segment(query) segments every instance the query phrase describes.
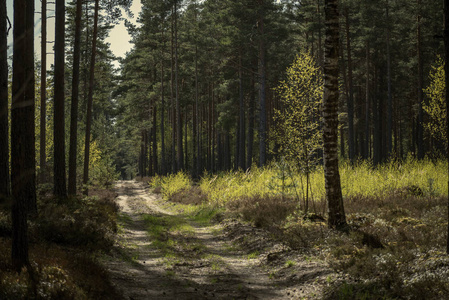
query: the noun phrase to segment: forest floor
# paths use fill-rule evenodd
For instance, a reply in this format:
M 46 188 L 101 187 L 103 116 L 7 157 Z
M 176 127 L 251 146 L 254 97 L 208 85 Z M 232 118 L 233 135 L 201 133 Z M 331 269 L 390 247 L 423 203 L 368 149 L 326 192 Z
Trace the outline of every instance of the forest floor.
M 117 202 L 121 209 L 119 219 L 119 232 L 116 243 L 110 255 L 106 257 L 104 263 L 110 274 L 112 283 L 123 295 L 125 299 L 321 299 L 324 288 L 339 275 L 330 269 L 325 262 L 305 256 L 274 240 L 270 232 L 234 220 L 221 220 L 220 215 L 213 220 L 203 220 L 195 215 L 161 199 L 160 195 L 152 193 L 143 184 L 136 181 L 121 181 L 116 183 Z

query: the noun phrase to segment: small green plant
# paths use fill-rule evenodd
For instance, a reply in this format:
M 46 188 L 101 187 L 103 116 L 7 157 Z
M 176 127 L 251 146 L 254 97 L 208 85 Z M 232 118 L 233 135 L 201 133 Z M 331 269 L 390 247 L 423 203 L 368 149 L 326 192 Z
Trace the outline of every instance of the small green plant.
M 249 259 L 255 259 L 260 255 L 259 251 L 255 250 L 257 251 L 255 251 L 251 253 L 246 257 Z
M 296 265 L 296 264 L 295 262 L 291 260 L 287 260 L 285 264 L 285 265 L 286 268 L 290 268 Z

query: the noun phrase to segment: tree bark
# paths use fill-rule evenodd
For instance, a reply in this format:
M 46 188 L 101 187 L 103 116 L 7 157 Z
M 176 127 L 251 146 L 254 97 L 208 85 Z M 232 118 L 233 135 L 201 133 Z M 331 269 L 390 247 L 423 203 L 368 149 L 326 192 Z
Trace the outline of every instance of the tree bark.
M 1 1 L 0 6 L 0 81 L 0 203 L 2 203 L 6 198 L 10 196 L 10 184 L 9 161 L 9 136 L 8 103 L 8 74 L 7 51 L 7 14 L 6 1 Z
M 266 70 L 265 49 L 264 26 L 264 0 L 259 0 L 259 4 L 260 6 L 258 14 L 259 14 L 258 26 L 259 36 L 259 93 L 260 101 L 259 134 L 259 166 L 261 167 L 265 165 L 266 161 L 266 96 Z
M 86 128 L 85 141 L 84 166 L 83 178 L 84 190 L 84 194 L 88 195 L 89 170 L 90 146 L 92 115 L 93 95 L 94 75 L 95 69 L 96 49 L 98 26 L 99 0 L 95 0 L 95 5 L 93 30 L 92 43 L 91 58 L 89 76 L 89 84 L 87 104 Z
M 325 0 L 325 19 L 326 31 L 324 69 L 323 67 L 324 79 L 323 110 L 323 118 L 324 122 L 323 131 L 323 139 L 324 143 L 323 152 L 325 179 L 326 198 L 328 205 L 328 225 L 332 228 L 343 229 L 346 225 L 346 221 L 343 203 L 338 165 L 338 81 L 339 70 L 338 63 L 339 31 L 338 0 Z
M 54 81 L 54 190 L 53 192 L 55 196 L 63 199 L 67 197 L 65 155 L 65 102 L 64 74 L 65 44 L 65 0 L 56 0 L 55 34 L 55 44 Z
M 370 56 L 369 41 L 366 41 L 366 77 L 365 90 L 366 94 L 365 101 L 365 136 L 364 155 L 363 155 L 366 160 L 370 157 L 370 87 L 369 83 L 370 83 L 369 77 L 370 71 L 370 65 L 369 60 L 370 62 Z
M 47 65 L 47 22 L 47 0 L 42 0 L 41 7 L 41 88 L 40 94 L 41 98 L 40 101 L 41 105 L 40 116 L 40 172 L 40 183 L 46 183 L 47 181 L 46 151 L 46 109 L 47 95 L 46 91 L 47 87 L 47 82 L 46 78 L 47 74 Z
M 239 130 L 238 153 L 238 167 L 243 170 L 246 170 L 245 163 L 245 115 L 244 98 L 243 85 L 242 62 L 241 52 L 240 54 L 239 71 Z M 227 134 L 227 138 L 229 138 L 229 134 Z
M 255 87 L 254 72 L 252 77 L 251 84 L 251 88 L 249 108 L 248 117 L 248 134 L 247 157 L 246 164 L 247 168 L 251 168 L 253 156 L 254 134 L 255 112 Z
M 179 87 L 178 76 L 179 71 L 178 70 L 178 41 L 177 18 L 178 20 L 177 11 L 177 4 L 175 0 L 174 12 L 175 16 L 174 32 L 175 36 L 175 86 L 176 108 L 176 122 L 177 128 L 176 126 L 177 134 L 177 165 L 179 170 L 183 170 L 184 168 L 183 154 L 182 133 L 181 111 L 180 108 Z
M 11 160 L 11 188 L 13 200 L 12 211 L 12 265 L 19 273 L 23 266 L 29 265 L 28 252 L 27 221 L 27 214 L 36 212 L 35 146 L 35 125 L 34 110 L 35 106 L 34 83 L 34 1 L 14 0 L 13 65 L 12 99 L 11 116 Z
M 346 29 L 346 43 L 347 47 L 348 67 L 348 83 L 349 95 L 347 104 L 348 116 L 348 142 L 349 158 L 351 162 L 354 162 L 355 156 L 355 151 L 354 147 L 355 143 L 354 124 L 354 98 L 353 83 L 352 60 L 351 49 L 349 23 L 349 12 L 347 7 L 345 11 Z
M 78 114 L 79 92 L 80 59 L 81 37 L 81 24 L 82 4 L 82 0 L 77 0 L 76 5 L 75 28 L 75 36 L 73 54 L 73 69 L 72 88 L 71 111 L 70 136 L 69 163 L 68 193 L 70 195 L 76 195 L 76 179 L 77 171 L 76 173 L 77 159 L 77 140 L 78 135 L 77 131 L 78 127 Z
M 417 3 L 419 12 L 417 18 L 417 48 L 418 70 L 418 109 L 417 132 L 417 155 L 418 159 L 424 159 L 424 149 L 423 128 L 423 115 L 424 115 L 422 106 L 423 102 L 423 76 L 424 78 L 423 71 L 422 55 L 421 34 L 421 18 L 420 11 L 421 1 L 417 0 Z
M 161 100 L 160 121 L 161 147 L 161 174 L 164 175 L 166 174 L 166 160 L 165 154 L 166 156 L 165 149 L 165 122 L 164 118 L 165 118 L 164 112 L 165 114 L 164 89 L 164 67 L 163 50 L 165 47 L 161 47 Z M 164 32 L 162 30 L 162 38 Z M 165 46 L 165 42 L 164 42 L 163 46 Z
M 446 129 L 449 134 L 449 62 L 449 5 L 449 0 L 444 0 L 444 35 L 445 57 L 445 68 L 444 66 L 445 74 L 445 90 L 446 112 Z M 448 234 L 446 251 L 449 255 L 449 221 L 447 230 Z M 449 219 L 449 197 L 448 199 L 448 221 Z M 449 144 L 448 142 L 447 150 L 447 154 L 449 154 Z M 449 191 L 449 184 L 448 186 L 448 193 Z M 449 174 L 449 169 L 448 172 Z
M 389 4 L 388 0 L 387 0 L 386 7 L 386 11 L 387 33 L 387 54 L 386 52 L 387 58 L 387 90 L 388 94 L 387 111 L 387 126 L 386 135 L 387 133 L 386 142 L 386 158 L 389 158 L 392 152 L 393 148 L 393 111 L 391 79 L 391 64 L 390 41 L 390 29 L 389 8 Z

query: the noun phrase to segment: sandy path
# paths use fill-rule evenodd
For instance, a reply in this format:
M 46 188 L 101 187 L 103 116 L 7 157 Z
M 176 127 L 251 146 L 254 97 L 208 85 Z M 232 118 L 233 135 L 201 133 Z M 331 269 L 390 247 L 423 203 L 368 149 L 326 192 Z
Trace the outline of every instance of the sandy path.
M 269 270 L 262 267 L 259 259 L 252 259 L 248 257 L 248 252 L 244 252 L 232 244 L 229 237 L 223 231 L 222 225 L 206 226 L 187 220 L 182 216 L 163 208 L 159 196 L 151 193 L 144 188 L 142 184 L 135 181 L 121 181 L 116 184 L 118 196 L 117 201 L 121 208 L 120 229 L 116 245 L 111 256 L 105 262 L 107 268 L 110 272 L 112 281 L 117 288 L 123 294 L 125 299 L 289 299 L 295 294 L 289 292 L 291 285 L 285 286 L 269 278 Z M 166 252 L 152 245 L 153 241 L 147 233 L 144 216 L 161 217 L 180 217 L 194 229 L 189 235 L 179 237 L 171 236 L 179 241 L 177 258 L 167 263 Z M 316 278 L 309 278 L 316 282 Z
M 188 243 L 205 245 L 200 257 L 189 257 L 191 253 L 186 253 L 186 259 L 180 261 L 169 267 L 164 263 L 164 253 L 157 249 L 151 247 L 151 241 L 145 229 L 146 225 L 142 219 L 143 214 L 158 216 L 174 214 L 158 205 L 158 196 L 154 194 L 149 194 L 140 183 L 133 181 L 121 181 L 116 184 L 118 196 L 117 201 L 121 208 L 121 230 L 118 239 L 114 258 L 108 261 L 107 265 L 114 283 L 127 299 L 271 299 L 281 297 L 271 286 L 267 275 L 262 272 L 255 266 L 256 262 L 234 249 L 229 250 L 229 244 L 224 236 L 217 234 L 220 230 L 218 225 L 205 227 L 189 222 L 194 227 L 194 235 L 189 237 Z

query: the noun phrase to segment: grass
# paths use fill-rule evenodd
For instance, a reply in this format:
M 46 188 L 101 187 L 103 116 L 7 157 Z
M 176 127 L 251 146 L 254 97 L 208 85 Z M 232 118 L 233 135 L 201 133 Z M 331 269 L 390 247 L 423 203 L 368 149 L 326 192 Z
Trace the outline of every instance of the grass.
M 200 222 L 204 216 L 205 223 L 229 215 L 247 220 L 258 226 L 277 228 L 277 237 L 294 249 L 300 250 L 303 256 L 313 260 L 325 261 L 337 271 L 348 274 L 358 280 L 335 280 L 328 283 L 327 299 L 380 299 L 411 298 L 440 299 L 449 293 L 449 258 L 444 254 L 447 236 L 447 193 L 448 185 L 447 162 L 409 159 L 401 163 L 393 161 L 374 168 L 369 162 L 360 162 L 352 166 L 346 162 L 341 163 L 340 173 L 347 220 L 351 229 L 348 234 L 330 230 L 326 224 L 326 204 L 324 200 L 324 176 L 322 168 L 318 168 L 310 174 L 309 209 L 305 214 L 305 177 L 294 171 L 283 177 L 285 170 L 273 164 L 263 168 L 252 167 L 249 172 L 227 172 L 214 175 L 206 174 L 194 188 L 202 191 L 191 192 L 191 180 L 183 173 L 167 178 L 159 178 L 162 193 L 167 200 L 174 199 L 191 219 Z M 287 261 L 284 267 L 293 267 L 294 261 Z M 201 195 L 201 201 L 192 199 L 196 195 Z M 251 252 L 249 259 L 257 256 Z

